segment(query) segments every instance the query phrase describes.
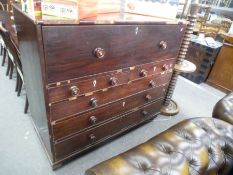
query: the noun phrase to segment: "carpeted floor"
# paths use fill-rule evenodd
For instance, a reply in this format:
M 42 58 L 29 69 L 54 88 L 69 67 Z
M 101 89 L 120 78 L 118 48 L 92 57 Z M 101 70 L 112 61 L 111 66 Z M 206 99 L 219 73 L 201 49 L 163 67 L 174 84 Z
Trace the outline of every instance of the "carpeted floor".
M 70 162 L 56 171 L 52 171 L 49 162 L 36 134 L 30 119 L 30 114 L 24 115 L 23 112 L 25 100 L 25 93 L 23 92 L 21 96 L 17 97 L 14 91 L 15 87 L 15 77 L 11 80 L 5 76 L 6 67 L 0 67 L 0 174 L 5 175 L 76 175 L 83 175 L 86 169 L 100 162 L 127 150 L 145 141 L 180 121 L 187 118 L 196 117 L 211 117 L 212 109 L 216 102 L 225 95 L 225 94 L 205 84 L 197 85 L 181 77 L 180 76 L 175 90 L 174 97 L 175 101 L 179 104 L 181 110 L 179 114 L 173 117 L 158 116 L 155 120 L 120 137 Z

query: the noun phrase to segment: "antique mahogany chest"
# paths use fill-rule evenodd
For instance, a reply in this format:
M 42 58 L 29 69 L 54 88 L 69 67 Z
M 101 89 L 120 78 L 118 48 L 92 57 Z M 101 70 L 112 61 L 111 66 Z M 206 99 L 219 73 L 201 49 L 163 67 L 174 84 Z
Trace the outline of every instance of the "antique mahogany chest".
M 68 159 L 100 144 L 132 128 L 152 119 L 159 113 L 173 70 L 179 50 L 183 34 L 185 30 L 185 24 L 168 21 L 157 21 L 152 18 L 148 20 L 134 18 L 130 14 L 127 19 L 117 18 L 111 20 L 93 19 L 80 21 L 62 20 L 64 21 L 35 19 L 22 12 L 18 6 L 14 4 L 14 14 L 18 32 L 19 42 L 26 87 L 33 122 L 37 131 L 53 165 L 58 165 Z

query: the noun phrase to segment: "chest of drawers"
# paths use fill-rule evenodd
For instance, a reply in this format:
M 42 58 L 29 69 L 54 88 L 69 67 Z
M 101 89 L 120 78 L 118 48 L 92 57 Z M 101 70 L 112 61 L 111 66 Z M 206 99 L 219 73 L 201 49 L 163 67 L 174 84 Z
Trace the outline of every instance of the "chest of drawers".
M 173 70 L 183 34 L 185 30 L 185 25 L 181 23 L 173 23 L 150 21 L 117 21 L 106 24 L 95 21 L 51 21 L 32 19 L 20 10 L 18 6 L 14 5 L 14 15 L 17 26 L 26 88 L 33 122 L 53 166 L 55 166 L 74 156 L 82 153 L 132 128 L 152 119 L 159 113 Z

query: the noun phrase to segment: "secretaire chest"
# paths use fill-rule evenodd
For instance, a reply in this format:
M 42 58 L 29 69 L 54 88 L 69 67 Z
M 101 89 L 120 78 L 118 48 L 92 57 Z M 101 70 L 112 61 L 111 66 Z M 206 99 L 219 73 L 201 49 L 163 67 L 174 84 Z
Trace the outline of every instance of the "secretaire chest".
M 93 21 L 55 21 L 45 21 L 32 19 L 15 6 L 14 11 L 16 23 L 19 29 L 18 33 L 27 93 L 29 101 L 32 118 L 39 135 L 53 165 L 56 165 L 74 156 L 82 153 L 130 129 L 154 118 L 159 112 L 170 80 L 185 28 L 185 24 L 150 21 L 142 22 L 134 20 L 122 21 L 117 20 L 110 23 Z

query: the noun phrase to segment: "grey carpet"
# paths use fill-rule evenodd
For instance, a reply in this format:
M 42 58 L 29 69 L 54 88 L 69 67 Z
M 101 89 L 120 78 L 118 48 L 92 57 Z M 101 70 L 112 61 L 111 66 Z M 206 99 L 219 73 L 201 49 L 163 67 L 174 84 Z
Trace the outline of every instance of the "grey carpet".
M 0 67 L 0 174 L 5 175 L 50 175 L 54 174 L 59 175 L 83 175 L 86 169 L 100 162 L 127 150 L 145 141 L 180 121 L 187 118 L 194 117 L 211 117 L 212 108 L 217 101 L 225 95 L 225 94 L 205 84 L 197 85 L 181 77 L 180 76 L 174 94 L 174 98 L 178 103 L 181 109 L 180 113 L 173 117 L 158 116 L 155 120 L 120 137 L 70 162 L 56 171 L 52 171 L 51 167 L 34 129 L 30 119 L 30 114 L 24 115 L 23 112 L 25 100 L 25 92 L 19 98 L 14 91 L 15 85 L 15 77 L 11 80 L 5 76 L 6 66 L 4 67 Z

